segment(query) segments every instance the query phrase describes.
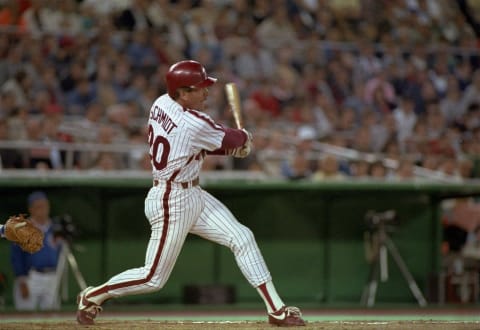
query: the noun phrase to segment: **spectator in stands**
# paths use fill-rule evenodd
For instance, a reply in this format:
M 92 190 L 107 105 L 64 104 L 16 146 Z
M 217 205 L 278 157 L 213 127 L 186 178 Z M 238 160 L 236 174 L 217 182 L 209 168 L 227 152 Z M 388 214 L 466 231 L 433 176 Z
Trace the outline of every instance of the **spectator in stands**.
M 309 125 L 304 125 L 297 128 L 294 136 L 295 138 L 295 144 L 291 154 L 280 163 L 281 175 L 290 180 L 301 180 L 310 178 L 316 166 L 316 162 L 312 157 L 314 143 L 317 137 L 317 133 L 313 127 Z
M 94 163 L 90 170 L 97 171 L 110 171 L 114 170 L 119 169 L 118 165 L 120 165 L 116 162 L 116 158 L 114 154 L 109 152 L 101 152 L 98 154 L 98 158 L 94 160 Z
M 106 109 L 106 117 L 108 121 L 107 123 L 115 130 L 115 137 L 114 142 L 117 143 L 122 142 L 126 142 L 130 134 L 133 129 L 132 124 L 132 120 L 134 116 L 136 109 L 134 105 L 126 103 L 120 103 L 113 105 Z
M 56 76 L 55 68 L 48 66 L 43 68 L 42 69 L 39 79 L 38 87 L 36 87 L 36 91 L 44 91 L 48 96 L 48 103 L 53 104 L 62 105 L 66 104 L 64 102 L 65 96 L 61 89 L 60 83 Z
M 12 169 L 16 168 L 18 169 L 23 167 L 23 162 L 21 154 L 17 150 L 13 148 L 8 148 L 0 147 L 0 169 Z M 0 114 L 0 142 L 7 142 L 10 140 L 8 132 L 8 126 L 7 119 Z
M 396 93 L 392 84 L 388 80 L 385 69 L 382 68 L 375 72 L 375 74 L 366 82 L 364 90 L 364 98 L 366 103 L 379 113 L 387 113 L 392 111 L 396 104 Z
M 113 78 L 113 67 L 108 60 L 104 58 L 100 58 L 97 62 L 96 69 L 96 78 L 93 83 L 97 92 L 97 101 L 94 103 L 98 103 L 105 108 L 114 104 L 118 103 L 118 99 L 114 85 L 112 80 Z
M 270 118 L 278 118 L 281 114 L 281 108 L 280 103 L 277 98 L 273 94 L 272 89 L 273 87 L 267 79 L 262 79 L 259 83 L 258 87 L 253 90 L 249 96 L 249 99 L 255 102 L 259 107 L 262 111 L 269 114 Z
M 257 40 L 251 40 L 246 39 L 237 41 L 241 45 L 230 52 L 235 53 L 235 55 L 232 60 L 233 69 L 238 75 L 242 79 L 248 82 L 254 82 L 263 79 L 268 79 L 274 76 L 276 60 L 271 52 L 260 46 Z
M 44 5 L 44 0 L 30 0 L 30 6 L 22 13 L 21 20 L 21 31 L 27 33 L 31 35 L 35 38 L 40 38 L 47 30 L 48 21 L 49 17 L 49 13 L 50 9 Z
M 91 7 L 95 14 L 99 16 L 102 19 L 108 19 L 123 9 L 128 5 L 128 1 L 122 0 L 111 0 L 107 1 L 89 0 L 83 0 L 80 4 L 84 6 Z M 36 0 L 41 1 L 43 0 Z
M 459 124 L 463 126 L 468 132 L 478 132 L 478 128 L 480 128 L 480 103 L 473 103 L 468 107 L 467 112 L 461 119 Z
M 38 168 L 47 168 L 51 169 L 53 166 L 50 157 L 50 152 L 47 146 L 40 145 L 36 145 L 29 150 L 28 151 L 28 167 L 33 169 Z M 44 128 L 44 123 L 43 118 L 29 118 L 26 124 L 26 129 L 28 136 L 27 135 L 28 140 L 37 144 L 40 143 L 41 145 L 45 135 Z
M 438 167 L 438 171 L 445 177 L 453 181 L 461 182 L 462 178 L 459 172 L 457 159 L 451 157 L 445 156 L 447 157 L 442 157 L 441 161 Z
M 474 163 L 472 159 L 468 158 L 464 158 L 460 159 L 458 163 L 458 172 L 462 179 L 465 180 L 472 179 L 474 175 Z
M 52 8 L 53 13 L 50 15 L 52 16 L 47 22 L 48 32 L 53 34 L 62 36 L 63 40 L 68 40 L 72 37 L 87 32 L 85 28 L 89 26 L 84 26 L 84 21 L 80 11 L 78 9 L 78 5 L 77 1 L 73 0 L 63 0 L 57 4 L 59 5 Z
M 87 74 L 85 61 L 73 60 L 65 71 L 66 72 L 61 72 L 61 76 L 59 80 L 59 85 L 62 91 L 67 94 L 74 90 L 80 81 L 88 79 Z
M 398 142 L 403 151 L 407 147 L 405 146 L 407 138 L 411 137 L 417 121 L 417 116 L 414 111 L 414 102 L 406 97 L 401 97 L 403 98 L 399 98 L 398 106 L 393 110 L 393 114 L 395 121 Z
M 131 32 L 131 37 L 126 47 L 126 54 L 129 58 L 134 70 L 150 70 L 158 65 L 158 59 L 156 55 L 155 51 L 152 45 L 151 37 L 147 30 L 140 30 Z
M 371 130 L 367 127 L 361 127 L 357 129 L 351 134 L 353 135 L 347 138 L 352 141 L 351 144 L 352 148 L 357 150 L 361 152 L 365 152 L 368 153 L 372 152 L 372 145 L 374 137 L 371 134 Z
M 335 106 L 333 100 L 323 93 L 316 93 L 316 94 L 313 106 L 313 114 L 315 119 L 314 122 L 319 138 L 324 138 L 329 136 L 333 134 L 335 130 L 338 120 L 338 114 Z
M 355 59 L 356 63 L 355 68 L 356 73 L 355 74 L 356 78 L 360 81 L 366 81 L 374 76 L 378 72 L 382 69 L 383 65 L 382 61 L 377 55 L 375 49 L 375 45 L 371 41 L 367 40 L 362 40 L 359 45 L 358 55 Z
M 439 107 L 448 124 L 455 122 L 462 115 L 460 109 L 464 109 L 462 102 L 462 93 L 457 79 L 453 76 L 449 76 L 447 83 L 447 87 L 445 97 L 439 101 Z
M 434 173 L 438 171 L 441 160 L 440 156 L 439 156 L 435 154 L 424 154 L 421 161 L 420 165 L 424 168 L 434 172 Z
M 460 114 L 465 113 L 469 110 L 471 105 L 476 104 L 476 105 L 480 104 L 480 69 L 478 69 L 473 72 L 472 83 L 467 86 L 463 95 L 462 99 L 462 103 L 463 107 L 459 109 Z
M 388 141 L 395 140 L 397 132 L 396 125 L 393 113 L 388 113 L 383 115 L 379 115 L 373 111 L 367 110 L 362 116 L 360 124 L 360 127 L 365 127 L 369 129 L 371 138 L 371 151 L 378 153 L 383 151 Z
M 357 121 L 357 117 L 355 111 L 351 108 L 343 107 L 339 115 L 336 127 L 335 128 L 338 133 L 343 135 L 351 139 L 352 139 L 357 131 L 362 129 L 358 125 L 359 121 Z M 368 150 L 370 149 L 370 145 L 367 149 Z M 366 151 L 365 149 L 361 151 Z
M 6 92 L 10 92 L 14 95 L 15 99 L 15 105 L 18 107 L 22 107 L 26 106 L 29 101 L 30 94 L 32 85 L 31 79 L 25 71 L 19 70 L 21 71 L 16 72 L 13 78 L 11 78 L 4 83 L 1 87 L 1 91 L 4 93 Z
M 8 115 L 13 115 L 18 109 L 14 92 L 10 91 L 0 91 L 0 114 L 1 114 L 5 117 L 10 116 Z
M 97 101 L 97 92 L 94 85 L 90 83 L 89 79 L 83 78 L 76 83 L 75 87 L 72 91 L 67 94 L 66 102 L 66 106 L 69 114 L 80 116 L 84 116 L 87 108 L 90 103 Z
M 121 153 L 112 153 L 96 149 L 98 150 L 85 151 L 81 153 L 79 161 L 80 161 L 80 168 L 86 169 L 95 168 L 99 166 L 103 168 L 109 168 L 113 166 L 115 169 L 125 169 L 126 166 L 125 159 Z M 101 148 L 107 148 L 111 145 L 114 144 L 117 138 L 117 132 L 113 126 L 105 123 L 102 123 L 98 129 L 98 133 L 96 137 L 95 141 L 99 146 Z M 110 158 L 113 158 L 113 165 L 111 163 Z
M 390 180 L 397 181 L 411 181 L 415 179 L 414 169 L 415 165 L 413 160 L 405 157 L 401 159 L 400 160 L 397 167 L 390 177 Z
M 369 174 L 370 164 L 365 160 L 356 160 L 350 162 L 350 176 L 355 179 L 367 179 L 369 178 Z
M 369 165 L 368 173 L 369 177 L 374 179 L 383 180 L 387 177 L 388 171 L 387 173 L 387 168 L 384 166 L 382 161 L 376 161 Z
M 259 42 L 261 46 L 271 51 L 280 49 L 284 47 L 288 47 L 294 43 L 296 39 L 296 34 L 289 17 L 289 14 L 285 5 L 271 7 L 272 12 L 262 22 L 258 24 L 255 37 Z
M 309 160 L 305 152 L 295 150 L 294 154 L 291 159 L 284 161 L 281 166 L 281 172 L 284 178 L 294 181 L 299 180 L 304 180 L 310 178 L 312 174 Z
M 363 97 L 364 93 L 364 84 L 359 82 L 353 84 L 353 90 L 351 94 L 347 95 L 343 103 L 343 107 L 353 109 L 355 113 L 355 117 L 358 123 L 360 120 L 360 118 L 373 112 L 369 108 Z
M 5 1 L 0 8 L 0 26 L 9 27 L 13 30 L 20 25 L 20 21 L 22 13 L 18 1 Z
M 289 153 L 289 149 L 284 137 L 283 133 L 278 130 L 271 133 L 266 136 L 261 136 L 265 140 L 262 144 L 262 141 L 258 142 L 256 137 L 255 143 L 255 147 L 254 151 L 258 158 L 262 163 L 264 172 L 269 176 L 273 178 L 278 178 L 282 177 L 281 169 L 281 165 L 285 157 L 285 153 Z
M 100 104 L 96 102 L 91 102 L 88 106 L 84 117 L 77 120 L 69 121 L 65 121 L 60 124 L 60 130 L 63 131 L 68 132 L 72 135 L 75 142 L 80 142 L 92 143 L 96 142 L 98 131 L 102 121 L 105 116 L 105 112 L 104 108 Z
M 121 10 L 119 14 L 114 15 L 114 19 L 115 25 L 118 29 L 124 29 L 130 31 L 147 29 L 153 27 L 153 24 L 149 17 L 148 12 L 148 0 L 132 0 L 129 6 Z
M 327 181 L 342 181 L 346 179 L 346 175 L 340 171 L 340 168 L 338 160 L 335 156 L 330 155 L 326 155 L 318 160 L 318 165 L 317 169 L 313 174 L 311 178 L 312 182 Z

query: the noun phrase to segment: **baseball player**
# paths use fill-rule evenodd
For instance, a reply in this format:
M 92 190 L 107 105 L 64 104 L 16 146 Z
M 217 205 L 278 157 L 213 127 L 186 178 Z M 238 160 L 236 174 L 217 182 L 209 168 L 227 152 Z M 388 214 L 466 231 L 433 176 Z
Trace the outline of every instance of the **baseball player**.
M 269 271 L 251 231 L 239 222 L 226 206 L 199 186 L 199 175 L 204 158 L 210 154 L 246 157 L 251 149 L 251 135 L 248 131 L 225 127 L 217 123 L 209 116 L 203 112 L 208 94 L 208 87 L 216 82 L 215 78 L 207 76 L 205 69 L 199 62 L 188 60 L 178 62 L 170 67 L 166 75 L 167 93 L 156 99 L 151 107 L 148 122 L 148 136 L 153 178 L 153 185 L 150 189 L 145 200 L 144 210 L 151 227 L 151 234 L 146 253 L 145 266 L 127 270 L 111 278 L 105 283 L 95 287 L 88 287 L 79 293 L 78 298 L 77 321 L 81 324 L 93 324 L 95 318 L 102 309 L 101 304 L 108 299 L 160 290 L 168 279 L 187 236 L 191 233 L 230 248 L 242 273 L 248 281 L 258 292 L 266 304 L 269 323 L 280 326 L 303 326 L 305 323 L 298 308 L 285 305 L 276 291 Z
M 50 217 L 50 202 L 45 193 L 41 191 L 34 191 L 28 197 L 28 207 L 31 222 L 44 233 L 43 247 L 36 253 L 25 252 L 19 244 L 12 244 L 11 249 L 11 263 L 15 277 L 14 290 L 14 303 L 17 310 L 25 310 L 32 311 L 37 309 L 44 310 L 56 310 L 60 308 L 60 302 L 58 298 L 56 269 L 58 262 L 62 245 L 60 241 L 55 238 L 52 221 Z

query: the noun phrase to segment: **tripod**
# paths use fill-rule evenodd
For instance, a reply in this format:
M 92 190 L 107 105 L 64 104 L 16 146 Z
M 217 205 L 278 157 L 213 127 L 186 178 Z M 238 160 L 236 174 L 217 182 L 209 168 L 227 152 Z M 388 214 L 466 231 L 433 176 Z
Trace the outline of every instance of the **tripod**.
M 382 282 L 386 282 L 388 279 L 388 251 L 390 253 L 401 272 L 409 287 L 412 293 L 421 307 L 425 307 L 427 303 L 425 299 L 398 250 L 391 238 L 387 234 L 385 221 L 378 221 L 376 224 L 376 231 L 374 235 L 379 241 L 374 243 L 375 248 L 368 281 L 364 289 L 361 300 L 362 304 L 366 304 L 368 307 L 372 307 L 375 303 L 375 298 L 378 285 L 378 279 L 379 275 Z
M 79 269 L 76 259 L 71 250 L 69 241 L 65 239 L 59 259 L 58 265 L 56 271 L 56 293 L 57 291 L 59 296 L 59 300 L 64 301 L 68 300 L 68 273 L 69 267 L 75 277 L 77 283 L 80 289 L 83 290 L 87 287 L 83 276 Z

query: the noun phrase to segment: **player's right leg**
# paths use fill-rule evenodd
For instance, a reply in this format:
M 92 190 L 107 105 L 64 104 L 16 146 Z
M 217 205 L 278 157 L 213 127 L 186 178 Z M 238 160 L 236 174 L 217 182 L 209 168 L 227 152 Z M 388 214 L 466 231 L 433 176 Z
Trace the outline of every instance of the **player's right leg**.
M 81 324 L 93 324 L 93 320 L 102 310 L 101 305 L 108 299 L 151 292 L 159 290 L 164 286 L 172 270 L 185 238 L 188 230 L 178 232 L 175 236 L 178 244 L 168 244 L 172 235 L 175 230 L 176 224 L 170 223 L 158 222 L 152 226 L 152 233 L 148 246 L 144 266 L 127 270 L 110 278 L 107 282 L 99 286 L 87 288 L 80 293 L 77 298 L 78 307 L 77 316 L 77 321 Z
M 200 212 L 201 208 L 199 204 L 194 202 L 195 197 L 181 191 L 161 190 L 157 188 L 152 188 L 145 201 L 145 214 L 150 222 L 152 231 L 146 254 L 144 266 L 127 270 L 113 277 L 105 283 L 96 287 L 90 287 L 82 291 L 78 296 L 77 321 L 82 324 L 93 324 L 93 320 L 101 310 L 101 304 L 108 299 L 151 292 L 159 290 L 164 286 L 170 275 L 190 228 L 190 225 Z M 173 195 L 165 195 L 166 191 Z M 184 198 L 179 203 L 178 198 Z M 164 202 L 167 198 L 169 203 Z
M 271 276 L 254 236 L 251 230 L 239 222 L 226 206 L 204 190 L 205 207 L 199 218 L 192 228 L 190 232 L 212 241 L 230 248 L 234 254 L 237 263 L 244 276 L 260 295 L 265 303 L 267 310 L 269 323 L 274 325 L 283 326 L 305 326 L 300 310 L 296 307 L 286 306 L 278 294 L 273 284 Z

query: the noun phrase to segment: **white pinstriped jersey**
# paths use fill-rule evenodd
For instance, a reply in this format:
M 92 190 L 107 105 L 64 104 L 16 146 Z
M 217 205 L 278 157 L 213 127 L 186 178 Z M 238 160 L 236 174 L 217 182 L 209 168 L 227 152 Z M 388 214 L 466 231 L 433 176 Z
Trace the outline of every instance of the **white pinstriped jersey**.
M 226 206 L 212 195 L 197 185 L 186 188 L 182 185 L 176 185 L 171 182 L 185 182 L 192 181 L 198 177 L 207 150 L 212 151 L 221 148 L 226 129 L 213 121 L 211 117 L 201 112 L 184 108 L 167 95 L 162 95 L 152 105 L 148 122 L 149 128 L 148 138 L 154 179 L 160 181 L 151 187 L 146 198 L 144 211 L 152 230 L 146 253 L 145 266 L 129 269 L 112 277 L 105 283 L 89 290 L 86 299 L 95 299 L 99 303 L 111 297 L 152 292 L 158 290 L 164 286 L 170 275 L 188 234 L 193 234 L 230 248 L 242 273 L 251 285 L 256 288 L 271 281 L 271 275 L 256 242 L 252 231 L 238 221 Z M 274 311 L 283 305 L 280 301 L 278 308 L 271 307 Z
M 151 108 L 148 123 L 148 141 L 150 148 L 149 152 L 151 159 L 153 178 L 159 180 L 172 180 L 178 182 L 186 182 L 192 180 L 199 176 L 205 154 L 204 150 L 212 151 L 220 148 L 225 133 L 220 125 L 215 123 L 211 117 L 199 111 L 184 108 L 166 94 L 156 99 Z

